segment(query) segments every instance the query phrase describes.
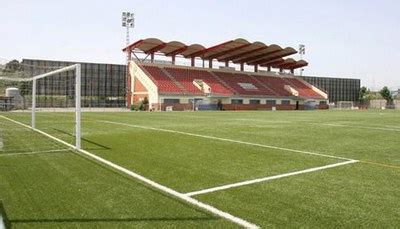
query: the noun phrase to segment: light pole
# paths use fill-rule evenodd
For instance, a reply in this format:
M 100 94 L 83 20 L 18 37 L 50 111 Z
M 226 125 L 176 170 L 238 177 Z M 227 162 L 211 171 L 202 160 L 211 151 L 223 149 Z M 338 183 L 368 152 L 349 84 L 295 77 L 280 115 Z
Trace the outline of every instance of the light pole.
M 305 55 L 305 46 L 304 44 L 300 44 L 299 47 L 299 52 L 301 61 L 303 59 L 303 55 Z M 300 76 L 304 75 L 303 74 L 304 68 L 301 68 L 300 71 Z
M 129 30 L 130 28 L 134 28 L 134 21 L 135 23 L 134 13 L 130 12 L 122 12 L 122 26 L 125 27 L 126 27 L 126 47 L 128 46 L 130 42 L 129 35 Z M 126 87 L 126 92 L 127 96 L 130 96 L 130 90 L 128 83 L 130 79 L 129 78 L 129 60 L 130 54 L 128 50 L 127 49 L 126 56 L 126 78 L 127 82 Z M 128 106 L 128 99 L 126 102 L 126 106 Z M 129 82 L 133 83 L 133 79 Z M 129 100 L 131 99 L 130 97 Z
M 125 27 L 126 27 L 126 46 L 128 46 L 130 41 L 129 40 L 129 28 L 134 28 L 134 21 L 135 23 L 134 13 L 130 12 L 122 12 L 122 26 Z

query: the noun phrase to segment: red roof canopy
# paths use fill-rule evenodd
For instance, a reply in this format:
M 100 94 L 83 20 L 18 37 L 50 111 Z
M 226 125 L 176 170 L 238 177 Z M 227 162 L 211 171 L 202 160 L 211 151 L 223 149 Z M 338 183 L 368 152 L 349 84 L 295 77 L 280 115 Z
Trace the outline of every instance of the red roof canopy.
M 211 60 L 215 59 L 221 62 L 227 62 L 231 61 L 237 64 L 258 65 L 264 67 L 269 67 L 287 69 L 294 69 L 303 67 L 308 65 L 307 61 L 301 60 L 297 61 L 291 58 L 282 59 L 298 52 L 292 47 L 283 48 L 275 44 L 268 45 L 261 42 L 255 42 L 251 43 L 246 40 L 241 38 L 229 41 L 207 48 L 198 44 L 187 45 L 178 41 L 164 42 L 155 38 L 148 38 L 139 40 L 124 48 L 123 51 L 130 51 L 139 50 L 147 54 L 162 53 L 167 56 L 173 56 L 180 55 L 186 58 L 192 58 L 199 57 L 205 60 Z

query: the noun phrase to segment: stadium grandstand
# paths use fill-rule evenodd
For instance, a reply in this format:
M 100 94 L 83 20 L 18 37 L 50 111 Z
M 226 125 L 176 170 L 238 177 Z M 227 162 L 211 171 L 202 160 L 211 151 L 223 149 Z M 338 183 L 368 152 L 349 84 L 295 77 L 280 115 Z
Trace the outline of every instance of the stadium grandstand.
M 312 108 L 327 109 L 328 95 L 325 91 L 307 82 L 301 77 L 294 74 L 296 69 L 303 68 L 309 64 L 304 60 L 295 60 L 289 57 L 298 52 L 292 47 L 283 48 L 275 44 L 268 45 L 261 42 L 249 42 L 243 39 L 232 40 L 207 48 L 198 44 L 187 45 L 179 41 L 164 42 L 155 38 L 137 40 L 122 50 L 127 53 L 129 60 L 129 75 L 127 81 L 128 92 L 127 97 L 128 107 L 148 99 L 149 109 L 156 110 L 189 110 L 193 109 L 206 110 L 224 109 L 229 110 L 257 110 L 270 109 L 291 110 Z M 177 56 L 186 59 L 190 59 L 190 66 L 183 66 L 176 63 Z M 157 61 L 156 56 L 168 57 L 171 61 Z M 217 68 L 213 66 L 215 62 L 225 64 Z M 196 66 L 196 60 L 203 63 L 201 67 Z M 253 71 L 244 71 L 251 66 Z M 208 61 L 208 68 L 203 64 Z M 232 66 L 238 66 L 239 70 Z

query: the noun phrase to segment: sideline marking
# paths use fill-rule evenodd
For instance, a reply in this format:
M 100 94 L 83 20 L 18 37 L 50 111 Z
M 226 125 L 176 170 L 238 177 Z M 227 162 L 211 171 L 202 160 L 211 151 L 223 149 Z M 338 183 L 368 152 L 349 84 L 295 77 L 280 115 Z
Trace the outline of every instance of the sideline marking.
M 337 159 L 349 161 L 354 161 L 354 159 L 347 158 L 336 156 L 318 153 L 299 150 L 274 146 L 255 143 L 247 142 L 243 141 L 217 137 L 211 136 L 192 133 L 173 130 L 167 129 L 157 128 L 137 125 L 131 124 L 122 123 L 102 120 L 97 122 L 114 124 L 143 129 L 172 133 L 185 135 L 203 138 L 216 140 L 235 143 L 260 147 L 286 151 L 299 153 L 312 155 Z
M 300 174 L 309 173 L 332 168 L 349 164 L 357 163 L 359 161 L 355 160 L 350 160 L 352 161 L 347 161 L 328 165 L 317 167 L 312 168 L 299 171 L 282 174 L 278 175 L 261 178 L 246 181 L 230 184 L 202 190 L 187 193 L 184 195 L 191 196 L 200 195 L 202 194 L 214 192 L 233 188 L 252 184 L 259 183 L 267 181 L 274 180 L 291 176 L 300 175 Z
M 115 169 L 126 174 L 143 182 L 153 187 L 178 198 L 184 201 L 214 214 L 246 228 L 260 228 L 256 225 L 238 217 L 232 215 L 226 212 L 220 210 L 212 206 L 199 201 L 184 194 L 162 185 L 151 180 L 143 176 L 133 172 L 123 167 L 113 163 L 112 162 L 102 158 L 87 151 L 82 149 L 78 150 L 75 147 L 75 146 L 68 143 L 51 135 L 37 129 L 34 129 L 27 125 L 4 116 L 0 115 L 3 118 L 17 124 L 21 125 L 48 137 L 67 146 L 68 146 L 81 153 Z
M 309 124 L 315 125 L 319 125 L 335 127 L 346 127 L 358 129 L 367 129 L 376 130 L 393 131 L 400 132 L 400 129 L 388 128 L 381 127 L 363 126 L 358 126 L 342 124 L 324 123 L 311 123 Z
M 58 152 L 67 151 L 71 151 L 71 149 L 57 149 L 59 150 L 54 150 L 38 151 L 29 152 L 17 153 L 6 153 L 0 154 L 0 158 L 2 156 L 11 156 L 28 155 L 38 154 L 47 153 Z

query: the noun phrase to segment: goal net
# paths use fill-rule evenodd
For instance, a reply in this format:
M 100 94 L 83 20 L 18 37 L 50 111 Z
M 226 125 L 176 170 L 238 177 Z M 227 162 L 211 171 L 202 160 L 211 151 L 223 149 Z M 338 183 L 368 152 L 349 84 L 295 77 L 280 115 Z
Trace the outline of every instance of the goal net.
M 349 110 L 354 109 L 354 102 L 350 101 L 338 101 L 336 107 L 337 109 L 342 110 Z
M 16 152 L 41 150 L 42 151 L 51 150 L 55 147 L 44 144 L 40 147 L 36 146 L 42 141 L 37 139 L 28 139 L 35 135 L 30 134 L 26 139 L 21 139 L 28 133 L 22 133 L 27 130 L 38 132 L 41 137 L 45 136 L 62 140 L 63 149 L 71 145 L 77 149 L 81 148 L 81 64 L 76 64 L 65 67 L 48 66 L 40 69 L 29 69 L 29 66 L 21 70 L 10 72 L 0 70 L 0 150 L 5 150 L 10 144 L 6 142 L 14 142 L 13 149 L 8 149 Z M 14 143 L 19 141 L 19 145 Z

